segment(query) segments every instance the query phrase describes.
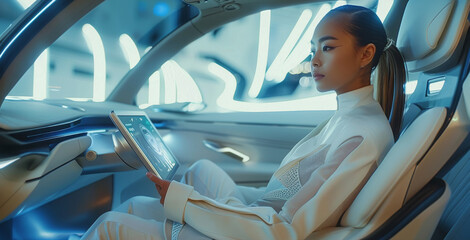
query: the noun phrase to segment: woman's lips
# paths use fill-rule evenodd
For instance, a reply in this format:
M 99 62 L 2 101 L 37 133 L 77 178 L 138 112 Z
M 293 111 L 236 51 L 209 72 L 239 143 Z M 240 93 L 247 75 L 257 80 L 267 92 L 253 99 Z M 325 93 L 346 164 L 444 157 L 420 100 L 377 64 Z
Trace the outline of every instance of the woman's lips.
M 326 76 L 322 74 L 318 74 L 316 73 L 312 75 L 314 76 L 312 77 L 316 80 L 314 81 L 318 81 L 324 78 Z

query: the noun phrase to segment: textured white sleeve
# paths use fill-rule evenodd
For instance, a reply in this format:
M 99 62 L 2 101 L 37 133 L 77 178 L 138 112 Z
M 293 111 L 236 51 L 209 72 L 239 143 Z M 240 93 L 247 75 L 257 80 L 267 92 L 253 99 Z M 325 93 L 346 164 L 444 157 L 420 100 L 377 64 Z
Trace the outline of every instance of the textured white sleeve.
M 184 222 L 200 232 L 212 238 L 221 239 L 233 238 L 242 239 L 265 238 L 276 238 L 282 236 L 286 239 L 296 239 L 296 234 L 293 228 L 285 221 L 279 217 L 276 211 L 269 207 L 259 207 L 233 206 L 231 201 L 240 201 L 233 198 L 229 198 L 225 199 L 225 203 L 208 198 L 194 191 L 192 187 L 178 182 L 172 182 L 168 191 L 165 201 L 165 214 L 168 219 L 178 222 Z
M 290 221 L 291 221 L 297 210 L 315 196 L 322 185 L 330 178 L 340 165 L 346 158 L 350 154 L 357 148 L 359 147 L 363 140 L 363 137 L 359 136 L 355 136 L 348 139 L 341 144 L 331 153 L 327 159 L 321 159 L 323 154 L 314 155 L 310 158 L 306 158 L 299 163 L 299 179 L 302 186 L 296 194 L 285 203 L 280 214 Z
M 312 178 L 305 184 L 305 188 L 300 191 L 297 196 L 294 196 L 281 212 L 283 216 L 289 220 L 292 226 L 301 231 L 300 238 L 304 239 L 314 232 L 324 228 L 337 226 L 341 217 L 350 205 L 376 168 L 376 162 L 380 158 L 381 152 L 375 142 L 370 139 L 364 138 L 360 145 L 347 155 L 341 163 L 333 170 L 334 166 L 330 166 L 325 169 L 320 168 L 318 173 L 316 173 L 311 177 L 320 181 L 320 184 L 315 183 Z M 313 197 L 308 195 L 315 194 Z M 334 152 L 340 155 L 340 152 Z
M 174 181 L 172 181 L 168 189 L 164 202 L 164 212 L 166 217 L 174 221 L 179 223 L 183 223 L 184 217 L 184 209 L 187 202 L 188 198 L 193 191 L 193 187 L 191 186 Z

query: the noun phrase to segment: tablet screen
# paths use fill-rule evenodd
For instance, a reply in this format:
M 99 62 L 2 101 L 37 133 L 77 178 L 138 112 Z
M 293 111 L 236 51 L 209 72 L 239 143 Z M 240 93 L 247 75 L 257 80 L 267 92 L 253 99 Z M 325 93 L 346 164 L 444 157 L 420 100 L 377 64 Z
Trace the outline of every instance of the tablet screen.
M 166 146 L 154 126 L 146 116 L 140 116 L 118 115 L 118 117 L 139 147 L 152 165 L 157 171 L 162 179 L 169 179 L 176 169 L 177 161 Z

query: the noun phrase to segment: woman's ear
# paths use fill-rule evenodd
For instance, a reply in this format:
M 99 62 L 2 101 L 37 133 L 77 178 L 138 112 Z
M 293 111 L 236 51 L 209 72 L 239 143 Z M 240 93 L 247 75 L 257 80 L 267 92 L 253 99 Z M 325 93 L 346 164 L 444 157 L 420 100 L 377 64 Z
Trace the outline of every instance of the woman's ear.
M 375 55 L 376 49 L 375 45 L 371 43 L 368 44 L 362 48 L 361 55 L 361 60 L 360 58 L 361 63 L 361 67 L 364 67 L 370 64 L 372 61 Z

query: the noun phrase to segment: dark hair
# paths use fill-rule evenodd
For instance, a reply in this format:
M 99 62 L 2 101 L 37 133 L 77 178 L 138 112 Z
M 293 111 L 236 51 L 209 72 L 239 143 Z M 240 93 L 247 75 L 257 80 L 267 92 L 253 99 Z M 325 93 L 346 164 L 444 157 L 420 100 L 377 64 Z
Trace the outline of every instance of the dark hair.
M 347 15 L 349 21 L 345 21 L 345 30 L 355 37 L 358 46 L 364 46 L 370 43 L 374 44 L 376 48 L 375 54 L 370 64 L 372 73 L 377 67 L 377 80 L 375 84 L 376 98 L 389 120 L 395 139 L 397 139 L 400 133 L 401 122 L 403 113 L 405 98 L 403 90 L 407 75 L 403 58 L 398 49 L 388 40 L 383 24 L 376 14 L 371 10 L 365 7 L 350 5 L 344 5 L 330 11 L 326 16 L 327 17 L 335 15 L 339 13 Z

